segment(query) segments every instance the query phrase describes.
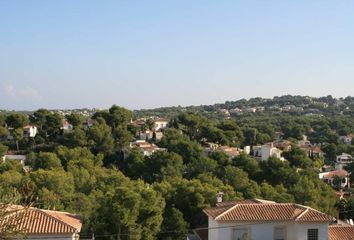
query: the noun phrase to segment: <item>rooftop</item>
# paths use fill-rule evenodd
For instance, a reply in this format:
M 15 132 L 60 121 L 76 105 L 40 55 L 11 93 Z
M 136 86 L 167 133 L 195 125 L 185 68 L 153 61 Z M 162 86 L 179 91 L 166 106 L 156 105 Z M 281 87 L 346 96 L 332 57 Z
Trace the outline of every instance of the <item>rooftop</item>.
M 252 200 L 248 200 L 225 202 L 217 204 L 217 206 L 213 208 L 204 209 L 204 213 L 209 217 L 217 221 L 285 221 L 308 222 L 332 222 L 333 217 L 306 206 L 293 203 L 278 203 L 277 202 L 256 199 Z
M 0 231 L 5 228 L 5 226 L 13 225 L 14 229 L 13 230 L 28 234 L 63 234 L 80 232 L 82 224 L 82 218 L 78 215 L 66 212 L 45 210 L 40 209 L 31 207 L 29 208 L 25 208 L 21 206 L 14 205 L 7 208 L 6 211 L 8 213 L 4 218 L 0 220 Z

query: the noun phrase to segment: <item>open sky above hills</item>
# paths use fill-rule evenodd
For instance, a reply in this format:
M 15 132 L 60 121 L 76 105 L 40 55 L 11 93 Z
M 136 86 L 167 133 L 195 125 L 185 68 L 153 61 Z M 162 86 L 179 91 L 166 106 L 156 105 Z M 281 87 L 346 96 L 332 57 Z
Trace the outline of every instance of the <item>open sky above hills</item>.
M 108 107 L 115 103 L 132 109 L 151 108 L 163 106 L 208 104 L 258 96 L 265 97 L 288 94 L 318 96 L 332 95 L 338 97 L 353 95 L 354 83 L 354 1 L 307 1 L 194 1 L 183 0 L 169 1 L 100 1 L 86 0 L 70 1 L 2 0 L 0 6 L 0 109 L 13 109 L 24 110 L 42 108 Z

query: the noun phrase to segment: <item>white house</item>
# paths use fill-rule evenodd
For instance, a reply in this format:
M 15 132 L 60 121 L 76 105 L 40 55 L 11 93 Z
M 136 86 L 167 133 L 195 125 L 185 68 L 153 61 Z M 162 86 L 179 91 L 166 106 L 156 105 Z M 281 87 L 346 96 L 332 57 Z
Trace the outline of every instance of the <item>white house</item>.
M 319 178 L 323 180 L 326 183 L 332 186 L 333 187 L 349 188 L 350 186 L 350 175 L 347 171 L 343 170 L 334 170 L 334 171 L 319 173 Z M 336 178 L 340 180 L 340 186 L 336 186 L 337 183 L 335 181 Z
M 82 225 L 82 217 L 78 215 L 66 212 L 44 210 L 32 207 L 28 208 L 25 208 L 21 206 L 12 205 L 7 207 L 5 216 L 3 216 L 0 222 L 0 228 L 2 229 L 8 226 L 12 226 L 16 232 L 21 232 L 27 239 L 68 240 L 78 240 Z
M 129 143 L 131 148 L 135 147 L 139 148 L 140 151 L 142 155 L 147 156 L 151 156 L 154 152 L 159 151 L 164 151 L 167 149 L 161 148 L 160 148 L 154 144 L 149 143 L 144 140 L 138 140 L 134 142 Z
M 70 124 L 67 120 L 63 120 L 63 124 L 61 130 L 62 128 L 63 132 L 71 132 L 73 129 L 74 128 L 72 124 Z
M 8 154 L 10 155 L 4 155 L 3 158 L 3 162 L 5 162 L 7 160 L 12 160 L 17 161 L 23 165 L 25 165 L 26 157 L 26 155 L 12 155 Z
M 146 131 L 140 131 L 139 134 L 139 138 L 142 140 L 149 140 L 153 138 L 153 131 L 149 130 L 144 130 Z
M 339 139 L 344 143 L 350 145 L 352 142 L 352 140 L 354 136 L 354 134 L 350 134 L 347 136 L 340 136 Z
M 274 157 L 278 158 L 282 160 L 286 160 L 281 156 L 282 152 L 280 149 L 274 147 L 272 142 L 267 144 L 259 146 L 254 146 L 252 150 L 253 150 L 253 156 L 259 161 L 267 161 L 270 157 Z
M 23 127 L 23 136 L 26 137 L 32 137 L 32 138 L 36 136 L 37 132 L 37 127 L 35 127 L 37 126 L 27 125 Z
M 252 200 L 248 200 L 224 202 L 219 202 L 216 207 L 212 208 L 204 209 L 204 213 L 208 216 L 208 239 L 211 240 L 274 240 L 328 240 L 328 225 L 333 221 L 333 217 L 306 206 L 292 203 L 277 203 L 275 202 L 256 199 Z
M 155 119 L 154 122 L 154 130 L 157 131 L 158 131 L 167 127 L 168 123 L 168 120 L 161 118 L 157 118 L 159 119 Z
M 157 140 L 161 140 L 163 136 L 163 132 L 159 131 L 158 132 L 154 132 L 156 139 Z
M 342 154 L 337 156 L 336 159 L 335 168 L 338 170 L 343 170 L 343 166 L 344 167 L 353 162 L 353 158 L 350 154 L 342 153 Z

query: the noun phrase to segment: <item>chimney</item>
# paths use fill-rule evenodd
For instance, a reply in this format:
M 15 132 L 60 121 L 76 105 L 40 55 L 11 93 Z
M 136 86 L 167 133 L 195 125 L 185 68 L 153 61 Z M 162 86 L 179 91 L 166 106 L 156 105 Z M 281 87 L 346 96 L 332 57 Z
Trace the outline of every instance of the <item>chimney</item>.
M 221 203 L 223 201 L 223 197 L 224 193 L 222 192 L 218 192 L 216 195 L 217 203 Z

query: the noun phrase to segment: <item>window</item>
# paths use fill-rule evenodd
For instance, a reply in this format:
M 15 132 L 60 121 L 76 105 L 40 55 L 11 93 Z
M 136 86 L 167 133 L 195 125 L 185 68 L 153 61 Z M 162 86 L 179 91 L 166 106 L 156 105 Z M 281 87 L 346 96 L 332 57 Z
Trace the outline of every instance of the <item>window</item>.
M 233 236 L 232 240 L 249 240 L 249 233 L 247 228 L 240 228 L 238 229 L 233 229 Z
M 286 228 L 284 227 L 275 227 L 274 230 L 274 240 L 285 240 L 286 238 Z
M 318 240 L 318 229 L 308 229 L 307 232 L 307 240 Z

